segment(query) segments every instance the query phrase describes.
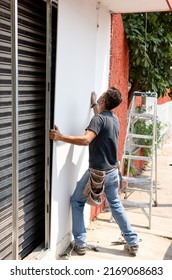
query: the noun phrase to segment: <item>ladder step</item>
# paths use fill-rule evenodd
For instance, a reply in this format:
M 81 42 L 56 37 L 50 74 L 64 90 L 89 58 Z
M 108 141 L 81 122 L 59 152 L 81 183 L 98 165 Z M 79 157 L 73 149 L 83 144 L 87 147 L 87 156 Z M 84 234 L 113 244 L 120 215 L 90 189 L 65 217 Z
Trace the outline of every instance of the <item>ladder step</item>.
M 136 191 L 137 192 L 147 192 L 149 195 L 151 190 L 150 187 L 146 185 L 144 187 L 143 185 L 139 187 L 132 187 L 132 185 L 128 187 L 127 188 L 127 194 L 128 194 L 132 193 Z M 124 193 L 126 193 L 125 190 L 124 188 Z
M 142 178 L 138 177 L 140 178 L 132 177 L 122 176 L 122 179 L 123 181 L 128 183 L 128 187 L 127 185 L 125 189 L 124 187 L 124 193 L 126 188 L 127 193 L 128 192 L 133 191 L 137 191 L 150 192 L 151 188 L 152 186 L 153 188 L 153 182 L 151 182 L 151 179 Z
M 144 156 L 140 156 L 130 155 L 124 155 L 123 158 L 137 160 L 149 161 L 148 162 L 152 160 L 152 158 Z
M 150 207 L 150 204 L 149 203 L 139 202 L 129 201 L 124 199 L 123 198 L 122 203 L 124 207 L 126 206 L 133 207 L 146 208 Z
M 129 133 L 128 136 L 129 137 L 143 139 L 152 139 L 155 138 L 151 135 L 147 135 L 135 134 Z
M 134 96 L 148 97 L 152 97 L 157 98 L 157 93 L 153 92 L 141 92 L 137 91 L 139 92 L 135 91 L 134 94 Z
M 134 143 L 132 144 L 131 145 L 131 146 L 141 148 L 152 148 L 152 146 L 148 145 L 143 145 Z
M 130 115 L 132 117 L 136 117 L 140 119 L 151 119 L 155 118 L 155 115 L 147 113 L 139 113 L 131 112 Z
M 141 185 L 144 184 L 142 185 L 147 184 L 151 184 L 151 180 L 149 177 L 149 179 L 147 178 L 133 177 L 122 176 L 122 180 L 129 183 L 137 184 Z

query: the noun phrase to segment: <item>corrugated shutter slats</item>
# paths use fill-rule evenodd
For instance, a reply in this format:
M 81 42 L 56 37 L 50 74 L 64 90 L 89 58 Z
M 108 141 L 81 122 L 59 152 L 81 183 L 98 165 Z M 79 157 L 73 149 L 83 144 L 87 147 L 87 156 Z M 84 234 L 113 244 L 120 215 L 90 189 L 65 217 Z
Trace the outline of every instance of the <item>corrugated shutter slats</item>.
M 46 57 L 46 25 L 46 6 L 44 2 L 40 0 L 34 2 L 19 0 L 18 19 L 19 28 L 18 29 L 18 36 L 19 74 L 19 247 L 20 257 L 23 258 L 44 240 L 44 162 L 45 154 L 44 150 L 45 128 L 45 85 L 46 75 L 45 71 Z

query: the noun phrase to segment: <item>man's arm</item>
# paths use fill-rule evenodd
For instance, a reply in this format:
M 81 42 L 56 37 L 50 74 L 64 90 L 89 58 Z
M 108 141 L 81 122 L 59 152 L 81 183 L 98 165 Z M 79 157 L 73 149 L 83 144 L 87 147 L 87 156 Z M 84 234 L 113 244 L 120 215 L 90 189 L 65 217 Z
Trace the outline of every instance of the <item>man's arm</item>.
M 84 135 L 78 136 L 74 136 L 61 134 L 57 126 L 55 126 L 54 129 L 53 129 L 49 132 L 49 136 L 51 140 L 57 141 L 61 141 L 72 144 L 77 145 L 86 146 L 90 144 L 96 136 L 96 133 L 90 130 L 87 130 Z
M 76 136 L 68 135 L 61 134 L 57 126 L 55 125 L 53 129 L 50 130 L 49 134 L 49 138 L 54 141 L 61 141 L 72 144 L 86 146 L 90 144 L 96 136 L 96 134 L 95 132 L 90 130 L 86 130 L 85 134 L 80 136 Z M 93 108 L 94 112 L 95 115 L 99 113 L 99 108 L 98 104 L 96 100 L 96 94 L 97 93 L 93 92 L 91 94 L 91 108 Z

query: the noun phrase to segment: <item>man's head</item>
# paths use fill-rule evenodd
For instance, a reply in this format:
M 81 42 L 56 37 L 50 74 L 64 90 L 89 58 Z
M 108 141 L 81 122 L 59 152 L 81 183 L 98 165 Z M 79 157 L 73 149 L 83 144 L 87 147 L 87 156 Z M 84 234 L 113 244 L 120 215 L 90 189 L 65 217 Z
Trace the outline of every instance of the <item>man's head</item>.
M 107 90 L 107 91 L 102 94 L 98 100 L 99 107 L 105 107 L 101 109 L 109 110 L 109 111 L 113 109 L 119 105 L 122 101 L 121 92 L 120 94 L 119 90 L 114 87 L 112 87 Z

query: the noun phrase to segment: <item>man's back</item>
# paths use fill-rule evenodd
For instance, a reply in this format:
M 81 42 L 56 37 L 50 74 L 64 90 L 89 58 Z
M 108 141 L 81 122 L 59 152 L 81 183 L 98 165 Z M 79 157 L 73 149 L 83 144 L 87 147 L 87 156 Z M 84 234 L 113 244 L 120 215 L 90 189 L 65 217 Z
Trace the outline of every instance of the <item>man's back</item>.
M 110 111 L 104 111 L 99 114 L 94 116 L 91 121 L 87 128 L 87 130 L 91 130 L 95 132 L 97 136 L 95 138 L 89 145 L 89 168 L 91 168 L 99 170 L 108 170 L 112 169 L 116 166 L 117 160 L 118 137 L 119 133 L 119 122 L 117 117 Z

